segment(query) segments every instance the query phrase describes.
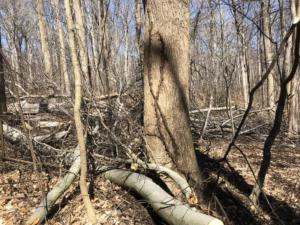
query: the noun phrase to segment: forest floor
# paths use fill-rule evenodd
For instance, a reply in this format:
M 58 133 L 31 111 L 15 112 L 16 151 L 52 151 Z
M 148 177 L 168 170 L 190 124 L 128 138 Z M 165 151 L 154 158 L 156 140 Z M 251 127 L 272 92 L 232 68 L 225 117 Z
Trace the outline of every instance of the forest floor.
M 210 208 L 218 210 L 226 224 L 238 225 L 255 224 L 280 224 L 276 216 L 280 218 L 283 224 L 300 224 L 300 140 L 291 140 L 281 136 L 277 139 L 272 149 L 272 160 L 265 184 L 264 192 L 268 200 L 261 198 L 261 210 L 255 210 L 249 203 L 248 197 L 255 181 L 243 155 L 238 150 L 233 150 L 228 157 L 228 163 L 219 163 L 218 159 L 222 157 L 231 139 L 230 133 L 208 133 L 200 144 L 197 152 L 200 167 L 204 173 L 204 181 L 209 190 L 207 194 L 209 198 L 207 212 L 212 212 Z M 20 151 L 21 146 L 7 142 L 6 156 L 14 159 L 25 160 L 23 161 L 5 161 L 0 163 L 0 225 L 6 225 L 21 224 L 30 215 L 40 202 L 42 194 L 39 188 L 42 183 L 49 191 L 63 174 L 63 169 L 59 167 L 59 163 L 52 163 L 53 167 L 46 168 L 42 175 L 43 181 L 36 177 L 31 164 L 27 163 L 31 159 Z M 155 217 L 148 207 L 139 198 L 129 191 L 110 182 L 100 177 L 95 177 L 90 185 L 92 192 L 92 202 L 99 215 L 102 224 L 128 225 L 135 224 L 147 225 L 154 224 L 164 224 Z M 80 193 L 78 182 L 75 182 L 71 188 L 60 200 L 46 222 L 46 224 L 60 225 L 65 224 L 87 224 L 87 219 Z M 262 157 L 263 142 L 266 136 L 257 132 L 250 135 L 241 135 L 236 143 L 245 155 L 255 173 L 257 173 Z M 71 130 L 72 136 L 64 145 L 69 146 L 76 146 L 75 132 Z M 60 118 L 54 119 L 63 121 L 67 118 Z

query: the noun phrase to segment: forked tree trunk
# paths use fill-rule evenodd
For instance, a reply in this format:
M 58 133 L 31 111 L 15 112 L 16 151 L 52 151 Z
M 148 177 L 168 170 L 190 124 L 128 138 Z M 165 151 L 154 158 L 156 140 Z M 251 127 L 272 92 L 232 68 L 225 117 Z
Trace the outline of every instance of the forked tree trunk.
M 52 61 L 49 48 L 48 35 L 47 28 L 47 24 L 45 18 L 44 0 L 37 0 L 37 6 L 38 22 L 40 34 L 41 44 L 42 51 L 44 64 L 45 69 L 45 73 L 52 78 L 53 74 L 52 73 Z
M 63 77 L 63 86 L 64 92 L 66 95 L 70 95 L 71 93 L 71 89 L 70 82 L 67 65 L 66 60 L 66 56 L 64 40 L 64 34 L 62 26 L 62 23 L 61 18 L 62 20 L 60 9 L 60 0 L 55 0 L 54 2 L 56 15 L 57 21 L 57 29 L 59 40 L 60 50 L 59 48 L 61 62 L 60 63 L 62 73 Z
M 82 196 L 87 212 L 88 217 L 90 222 L 94 224 L 97 222 L 95 212 L 90 200 L 86 181 L 87 173 L 87 163 L 86 150 L 82 123 L 80 114 L 81 100 L 81 80 L 80 67 L 79 62 L 77 56 L 77 49 L 75 43 L 75 29 L 74 24 L 72 18 L 70 2 L 69 0 L 64 0 L 67 25 L 67 27 L 69 38 L 69 43 L 72 63 L 75 83 L 75 96 L 74 113 L 74 117 L 77 135 L 78 142 L 80 150 L 81 165 L 80 167 L 81 171 L 80 180 L 80 187 Z
M 152 0 L 148 0 L 146 4 L 145 50 L 144 65 L 144 118 L 145 136 L 147 147 L 154 162 L 174 169 L 175 168 L 198 184 L 200 183 L 200 175 L 194 150 L 191 132 L 189 123 L 188 106 L 189 80 L 189 1 L 185 0 L 164 0 L 158 1 Z

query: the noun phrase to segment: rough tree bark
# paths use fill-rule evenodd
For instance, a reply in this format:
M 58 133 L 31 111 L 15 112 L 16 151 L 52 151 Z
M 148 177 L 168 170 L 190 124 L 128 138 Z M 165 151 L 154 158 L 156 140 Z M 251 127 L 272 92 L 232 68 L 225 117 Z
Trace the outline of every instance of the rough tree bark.
M 94 224 L 97 222 L 95 212 L 90 200 L 86 181 L 87 173 L 87 162 L 85 142 L 84 137 L 83 128 L 80 115 L 81 99 L 81 78 L 79 62 L 77 56 L 77 51 L 75 41 L 75 29 L 74 24 L 72 18 L 70 2 L 69 0 L 64 0 L 67 25 L 68 34 L 69 38 L 69 43 L 73 68 L 74 77 L 75 83 L 75 98 L 74 113 L 74 117 L 77 135 L 78 142 L 80 150 L 81 166 L 80 187 L 82 196 L 87 212 L 90 222 Z
M 189 1 L 185 0 L 163 0 L 159 1 L 149 0 L 146 3 L 145 49 L 144 64 L 144 118 L 145 136 L 147 147 L 154 162 L 179 171 L 199 185 L 201 178 L 194 150 L 191 132 L 189 124 L 188 106 L 189 80 Z
M 53 74 L 52 67 L 52 61 L 49 48 L 49 43 L 47 37 L 48 39 L 47 24 L 45 18 L 44 0 L 37 0 L 37 6 L 38 22 L 40 34 L 41 44 L 42 51 L 44 64 L 45 69 L 45 73 L 52 78 Z

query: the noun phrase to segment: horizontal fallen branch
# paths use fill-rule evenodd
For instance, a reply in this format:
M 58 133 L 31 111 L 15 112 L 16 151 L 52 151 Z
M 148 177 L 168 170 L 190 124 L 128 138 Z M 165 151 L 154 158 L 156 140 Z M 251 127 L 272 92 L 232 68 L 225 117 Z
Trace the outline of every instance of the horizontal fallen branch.
M 230 108 L 226 107 L 214 107 L 210 109 L 208 108 L 202 109 L 192 110 L 188 112 L 191 114 L 193 114 L 201 112 L 208 112 L 209 110 L 212 111 L 221 111 L 230 110 Z M 236 106 L 232 106 L 231 109 L 236 109 Z
M 119 185 L 121 185 L 131 189 L 135 191 L 139 194 L 149 203 L 159 216 L 171 225 L 223 225 L 223 222 L 218 219 L 208 215 L 201 213 L 195 209 L 191 208 L 190 206 L 179 201 L 175 199 L 149 178 L 143 175 L 136 173 L 120 169 L 110 169 L 106 167 L 101 168 L 102 172 L 102 176 L 106 178 Z
M 171 178 L 174 182 L 179 188 L 185 196 L 188 201 L 195 197 L 192 189 L 188 183 L 186 179 L 176 172 L 166 167 L 157 164 L 151 163 L 147 163 L 139 159 L 135 159 L 135 160 L 130 159 L 126 160 L 127 159 L 114 158 L 110 158 L 102 155 L 96 154 L 94 152 L 94 156 L 101 159 L 108 160 L 114 162 L 118 162 L 123 163 L 130 164 L 134 167 L 142 167 L 143 169 L 147 169 L 155 171 L 158 173 L 162 173 Z M 133 168 L 136 170 L 139 168 Z
M 269 111 L 273 109 L 271 108 L 264 108 L 266 109 L 254 110 L 249 112 L 249 114 L 260 113 L 260 112 Z M 225 126 L 225 125 L 231 121 L 231 118 L 226 120 L 221 124 L 221 127 Z M 236 119 L 243 116 L 245 114 L 243 113 L 238 115 L 237 115 L 232 118 L 235 119 Z

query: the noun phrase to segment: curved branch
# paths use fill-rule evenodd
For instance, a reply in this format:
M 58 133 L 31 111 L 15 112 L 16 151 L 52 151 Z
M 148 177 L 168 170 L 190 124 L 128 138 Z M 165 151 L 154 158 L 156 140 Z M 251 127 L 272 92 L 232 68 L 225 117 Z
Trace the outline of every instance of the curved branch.
M 102 174 L 103 177 L 108 179 L 115 183 L 126 187 L 132 189 L 142 196 L 152 207 L 158 215 L 171 225 L 223 225 L 222 221 L 218 219 L 205 214 L 203 214 L 175 199 L 170 195 L 164 191 L 161 187 L 156 184 L 149 178 L 143 175 L 136 173 L 120 169 L 110 169 L 107 167 L 102 167 L 100 171 L 104 171 Z

